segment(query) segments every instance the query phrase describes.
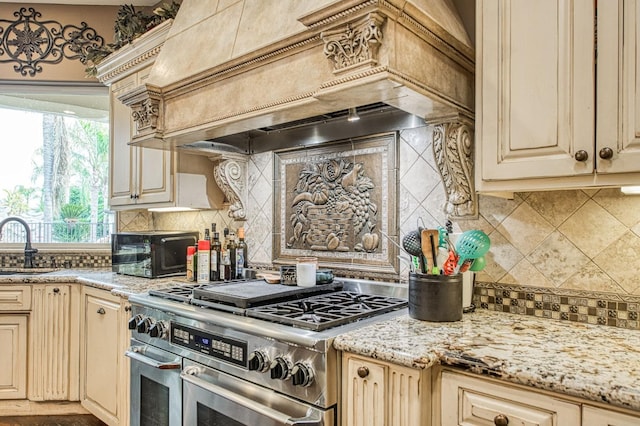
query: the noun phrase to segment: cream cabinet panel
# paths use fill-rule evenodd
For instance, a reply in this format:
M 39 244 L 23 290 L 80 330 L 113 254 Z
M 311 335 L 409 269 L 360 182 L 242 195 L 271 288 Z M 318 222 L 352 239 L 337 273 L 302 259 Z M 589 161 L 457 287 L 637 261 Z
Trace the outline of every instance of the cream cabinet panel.
M 31 285 L 24 286 L 2 285 L 0 288 L 0 311 L 28 311 L 31 307 Z
M 579 404 L 568 402 L 535 392 L 496 383 L 486 380 L 447 371 L 443 371 L 441 382 L 441 420 L 442 426 L 483 426 L 493 424 L 539 426 L 579 426 L 581 420 Z
M 349 356 L 346 361 L 346 369 L 343 410 L 343 426 L 385 426 L 387 413 L 385 401 L 386 375 L 386 366 L 362 359 Z
M 565 0 L 479 0 L 477 9 L 479 38 L 477 54 L 479 62 L 477 73 L 481 114 L 476 123 L 476 138 L 481 145 L 482 180 L 494 180 L 590 174 L 594 171 L 592 162 L 574 160 L 574 153 L 580 150 L 593 151 L 595 102 L 594 91 L 594 44 L 593 30 L 594 2 Z
M 635 426 L 640 425 L 640 416 L 633 416 L 590 406 L 583 406 L 583 419 L 582 426 Z
M 81 332 L 81 404 L 108 425 L 126 425 L 128 421 L 128 393 L 129 375 L 128 364 L 124 355 L 128 335 L 124 319 L 123 308 L 121 300 L 106 291 L 90 288 L 84 288 L 81 317 L 83 325 Z
M 408 368 L 349 354 L 345 354 L 343 358 L 343 402 L 341 416 L 343 426 L 411 426 L 428 425 L 430 412 L 428 400 L 430 392 L 430 381 L 425 377 L 429 374 L 422 370 Z
M 27 330 L 28 314 L 1 314 L 0 319 L 0 359 L 0 399 L 26 399 L 27 391 Z
M 28 398 L 33 401 L 62 400 L 78 400 L 78 370 L 79 366 L 78 349 L 77 320 L 79 312 L 78 307 L 78 287 L 70 284 L 33 285 L 32 309 L 30 321 L 29 344 L 29 387 Z
M 136 75 L 131 75 L 111 85 L 110 108 L 111 133 L 110 154 L 110 203 L 112 207 L 127 205 L 133 202 L 132 195 L 135 191 L 135 174 L 137 170 L 137 148 L 130 146 L 127 142 L 131 140 L 131 118 L 130 109 L 117 100 L 118 95 L 134 88 L 136 84 Z M 128 123 L 127 126 L 121 123 Z
M 640 168 L 640 3 L 636 0 L 599 1 L 597 14 L 598 32 L 597 127 L 597 173 L 620 173 L 637 172 Z M 613 156 L 606 159 L 608 153 Z
M 173 170 L 173 153 L 168 151 L 136 147 L 129 144 L 132 138 L 134 130 L 134 124 L 131 114 L 131 109 L 118 100 L 119 96 L 141 85 L 146 79 L 150 71 L 150 66 L 112 84 L 110 100 L 111 106 L 111 120 L 110 197 L 110 205 L 115 208 L 134 207 L 147 204 L 164 203 L 172 201 L 173 194 L 171 174 Z

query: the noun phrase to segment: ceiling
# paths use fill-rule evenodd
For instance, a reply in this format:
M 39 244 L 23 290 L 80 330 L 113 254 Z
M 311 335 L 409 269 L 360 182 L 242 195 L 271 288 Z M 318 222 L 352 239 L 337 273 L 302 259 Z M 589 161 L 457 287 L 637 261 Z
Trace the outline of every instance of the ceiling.
M 130 0 L 126 1 L 120 0 L 21 0 L 20 3 L 24 3 L 29 4 L 33 3 L 44 4 L 57 4 L 80 5 L 96 5 L 119 6 L 124 3 L 128 4 L 132 4 L 135 6 L 153 6 L 160 2 L 157 0 Z

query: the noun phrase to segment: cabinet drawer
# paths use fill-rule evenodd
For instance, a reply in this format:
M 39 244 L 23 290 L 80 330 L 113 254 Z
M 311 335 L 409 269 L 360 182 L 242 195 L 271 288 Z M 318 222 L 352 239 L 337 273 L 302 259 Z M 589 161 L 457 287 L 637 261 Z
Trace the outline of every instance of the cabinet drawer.
M 640 424 L 640 417 L 616 412 L 604 409 L 588 406 L 583 406 L 583 422 L 582 426 L 636 426 Z
M 510 425 L 547 426 L 578 426 L 580 422 L 580 406 L 539 393 L 505 385 L 498 384 L 491 381 L 445 371 L 442 375 L 442 426 L 455 426 L 462 425 L 467 426 L 495 424 L 501 424 L 498 419 L 502 418 Z
M 0 288 L 0 311 L 27 311 L 31 309 L 31 286 L 8 286 L 2 285 Z

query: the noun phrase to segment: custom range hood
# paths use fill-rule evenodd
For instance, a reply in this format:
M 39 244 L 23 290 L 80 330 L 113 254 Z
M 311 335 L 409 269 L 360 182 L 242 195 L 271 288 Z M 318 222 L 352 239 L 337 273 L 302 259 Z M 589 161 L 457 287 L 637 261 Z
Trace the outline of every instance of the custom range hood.
M 452 0 L 184 0 L 148 78 L 143 85 L 121 95 L 118 99 L 131 108 L 137 129 L 131 144 L 162 149 L 177 149 L 202 145 L 199 141 L 210 141 L 215 152 L 216 142 L 259 129 L 267 129 L 364 106 L 383 105 L 434 125 L 434 153 L 447 190 L 449 214 L 454 217 L 470 217 L 477 214 L 472 175 L 474 88 L 474 50 Z

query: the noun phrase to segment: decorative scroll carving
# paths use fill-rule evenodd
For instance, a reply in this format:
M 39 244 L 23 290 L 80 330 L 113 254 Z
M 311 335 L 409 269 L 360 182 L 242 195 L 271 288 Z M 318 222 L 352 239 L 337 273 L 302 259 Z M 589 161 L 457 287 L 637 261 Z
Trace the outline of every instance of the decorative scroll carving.
M 344 158 L 339 159 L 330 159 L 306 164 L 300 172 L 295 187 L 295 196 L 291 204 L 292 212 L 290 222 L 293 228 L 293 234 L 287 242 L 287 247 L 295 247 L 317 251 L 342 251 L 374 252 L 378 248 L 379 236 L 376 232 L 378 208 L 371 198 L 375 185 L 372 179 L 365 175 L 365 164 L 361 162 L 356 163 Z
M 43 70 L 42 64 L 56 64 L 61 62 L 64 58 L 73 60 L 77 59 L 86 64 L 88 53 L 104 46 L 104 40 L 94 29 L 89 27 L 86 22 L 81 22 L 80 26 L 72 25 L 63 25 L 56 21 L 37 21 L 42 15 L 33 8 L 23 8 L 13 14 L 17 19 L 13 21 L 0 19 L 0 24 L 7 23 L 6 27 L 0 26 L 0 58 L 6 55 L 9 59 L 0 59 L 0 63 L 8 63 L 15 62 L 14 70 L 24 76 L 28 75 L 32 77 Z
M 343 28 L 326 31 L 321 33 L 321 38 L 324 42 L 324 53 L 326 57 L 332 61 L 336 72 L 346 70 L 358 65 L 372 63 L 374 66 L 377 62 L 377 52 L 382 40 L 382 25 L 384 21 L 384 17 L 376 13 L 370 13 L 363 19 L 354 23 L 349 23 Z
M 150 98 L 144 100 L 140 103 L 132 106 L 132 117 L 136 124 L 137 132 L 141 132 L 147 129 L 156 129 L 159 113 L 159 101 Z
M 136 133 L 135 137 L 145 134 L 161 132 L 162 128 L 160 121 L 162 106 L 162 101 L 161 94 L 150 86 L 140 86 L 119 96 L 118 100 L 131 108 L 132 117 L 136 125 Z
M 472 128 L 469 123 L 460 121 L 435 124 L 433 131 L 433 149 L 435 160 L 442 178 L 447 198 L 445 212 L 453 219 L 465 219 L 476 218 L 478 214 L 477 197 L 474 184 L 474 168 L 473 155 L 474 149 Z
M 243 221 L 246 220 L 246 210 L 245 208 L 248 194 L 246 181 L 247 177 L 247 165 L 248 161 L 246 156 L 226 154 L 222 154 L 222 158 L 214 167 L 214 179 L 225 195 L 229 205 L 229 210 L 228 214 L 231 219 Z

